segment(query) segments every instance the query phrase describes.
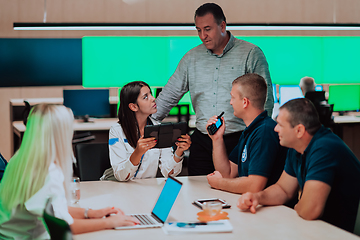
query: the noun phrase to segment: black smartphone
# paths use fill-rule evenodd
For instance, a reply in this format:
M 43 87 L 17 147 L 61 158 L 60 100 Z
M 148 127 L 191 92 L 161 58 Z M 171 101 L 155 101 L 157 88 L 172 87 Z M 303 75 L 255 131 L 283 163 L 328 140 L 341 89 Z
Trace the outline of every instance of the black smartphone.
M 223 120 L 222 122 L 221 118 L 224 113 L 223 111 L 217 118 L 217 122 L 213 124 L 208 126 L 207 129 L 210 135 L 214 135 L 221 126 L 223 124 Z
M 221 199 L 217 198 L 210 198 L 208 199 L 199 199 L 194 201 L 193 204 L 201 209 L 203 209 L 203 204 L 206 202 L 210 202 L 208 201 L 214 202 L 212 201 L 219 202 L 223 205 L 222 206 L 223 210 L 225 208 L 229 208 L 232 206 L 230 205 L 225 201 Z

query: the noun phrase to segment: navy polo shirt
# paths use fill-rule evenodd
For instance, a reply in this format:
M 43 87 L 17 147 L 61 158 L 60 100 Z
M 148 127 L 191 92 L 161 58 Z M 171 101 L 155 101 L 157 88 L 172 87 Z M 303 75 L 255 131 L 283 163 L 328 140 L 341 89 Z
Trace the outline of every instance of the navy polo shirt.
M 306 181 L 311 180 L 316 180 L 328 184 L 331 188 L 321 219 L 346 230 L 353 232 L 356 219 L 360 195 L 360 164 L 358 160 L 352 152 L 344 142 L 327 128 L 322 126 L 316 133 L 302 155 L 293 149 L 289 149 L 286 162 L 285 169 L 286 173 L 298 179 L 299 185 L 302 190 Z
M 229 156 L 230 161 L 231 161 L 238 165 L 238 169 L 239 177 L 253 175 L 259 175 L 268 178 L 266 187 L 276 183 L 283 171 L 287 152 L 288 149 L 281 146 L 280 147 L 278 134 L 274 130 L 277 123 L 267 115 L 267 111 L 264 111 L 256 117 L 253 121 L 243 132 L 236 147 L 234 149 Z

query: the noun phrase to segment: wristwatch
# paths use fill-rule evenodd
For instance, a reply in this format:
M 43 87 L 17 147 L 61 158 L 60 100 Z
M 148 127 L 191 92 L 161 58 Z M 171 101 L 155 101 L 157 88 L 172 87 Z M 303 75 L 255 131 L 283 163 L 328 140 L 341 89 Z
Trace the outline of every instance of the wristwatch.
M 180 156 L 177 155 L 175 150 L 174 155 L 175 157 L 182 160 L 184 157 L 184 153 Z

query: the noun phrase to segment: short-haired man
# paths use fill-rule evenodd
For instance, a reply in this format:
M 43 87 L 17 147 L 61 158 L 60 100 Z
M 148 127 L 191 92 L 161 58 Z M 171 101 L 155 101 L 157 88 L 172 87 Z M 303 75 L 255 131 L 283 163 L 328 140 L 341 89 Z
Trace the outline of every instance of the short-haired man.
M 305 96 L 307 92 L 315 91 L 315 86 L 316 86 L 314 78 L 306 76 L 306 77 L 301 78 L 300 83 L 299 85 L 301 89 L 304 96 Z
M 247 73 L 256 73 L 262 76 L 266 79 L 268 87 L 267 97 L 265 108 L 271 117 L 274 102 L 272 90 L 272 84 L 266 59 L 260 48 L 253 44 L 236 38 L 228 31 L 226 31 L 226 18 L 220 6 L 214 3 L 205 3 L 198 8 L 195 13 L 195 23 L 197 32 L 202 44 L 188 51 L 181 60 L 177 68 L 157 98 L 156 101 L 158 112 L 152 116 L 161 121 L 177 103 L 186 92 L 190 91 L 191 100 L 196 114 L 196 128 L 191 137 L 192 144 L 190 148 L 190 153 L 188 165 L 188 169 L 189 175 L 206 175 L 214 171 L 212 156 L 212 147 L 211 140 L 208 136 L 205 126 L 209 118 L 224 111 L 227 120 L 226 131 L 224 137 L 226 149 L 228 154 L 231 152 L 245 127 L 244 121 L 233 116 L 231 107 L 229 104 L 230 98 L 231 82 L 238 77 Z
M 292 148 L 288 151 L 285 169 L 277 183 L 258 193 L 247 193 L 242 195 L 238 202 L 238 207 L 243 210 L 250 209 L 251 212 L 255 213 L 257 204 L 266 205 L 277 205 L 282 204 L 294 194 L 296 193 L 299 185 L 302 193 L 299 202 L 294 208 L 300 217 L 309 220 L 320 219 L 351 232 L 354 230 L 354 226 L 356 219 L 360 195 L 360 163 L 344 142 L 328 129 L 321 125 L 318 118 L 317 113 L 312 103 L 308 99 L 302 98 L 292 100 L 284 104 L 280 109 L 275 130 L 279 135 L 281 145 Z
M 278 135 L 274 130 L 276 122 L 267 115 L 267 111 L 263 110 L 267 94 L 267 84 L 263 77 L 254 73 L 246 74 L 234 80 L 232 84 L 230 105 L 232 105 L 235 117 L 243 119 L 246 126 L 237 145 L 228 157 L 226 153 L 223 137 L 225 130 L 224 123 L 214 135 L 209 135 L 212 140 L 213 148 L 213 160 L 215 168 L 215 172 L 207 176 L 209 184 L 214 188 L 235 193 L 256 192 L 263 190 L 265 187 L 275 183 L 279 178 L 283 170 L 286 158 L 287 148 L 280 147 Z M 208 121 L 207 126 L 216 122 L 217 118 L 215 115 Z

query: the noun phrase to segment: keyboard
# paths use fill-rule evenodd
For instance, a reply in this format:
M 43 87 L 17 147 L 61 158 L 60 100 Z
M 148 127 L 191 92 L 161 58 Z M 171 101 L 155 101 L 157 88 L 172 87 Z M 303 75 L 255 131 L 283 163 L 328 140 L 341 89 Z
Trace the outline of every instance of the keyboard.
M 139 221 L 141 226 L 142 225 L 153 225 L 157 224 L 153 219 L 149 217 L 149 215 L 142 214 L 138 214 L 136 215 L 130 215 L 133 217 L 137 218 Z

